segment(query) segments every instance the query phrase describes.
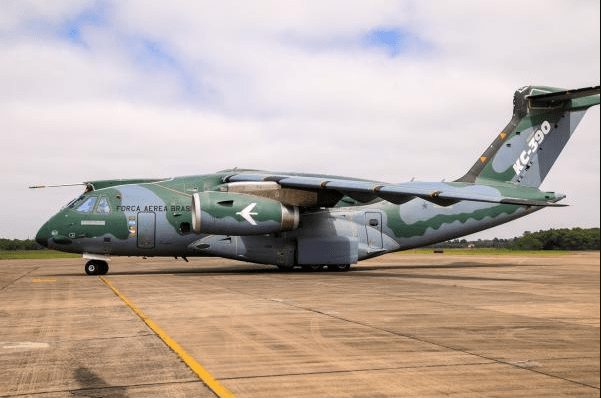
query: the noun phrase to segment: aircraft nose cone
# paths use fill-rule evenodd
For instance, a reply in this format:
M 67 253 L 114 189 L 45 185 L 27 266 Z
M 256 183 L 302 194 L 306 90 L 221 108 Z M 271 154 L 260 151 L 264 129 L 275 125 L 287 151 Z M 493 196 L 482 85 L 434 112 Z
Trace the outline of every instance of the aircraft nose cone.
M 48 247 L 48 238 L 43 238 L 39 236 L 36 236 L 36 242 L 42 246 L 47 247 Z
M 37 243 L 45 247 L 48 247 L 48 240 L 50 236 L 48 232 L 48 227 L 47 229 L 46 223 L 38 232 L 36 235 L 35 239 Z
M 37 235 L 35 241 L 42 246 L 47 247 L 48 247 L 48 238 L 44 238 Z

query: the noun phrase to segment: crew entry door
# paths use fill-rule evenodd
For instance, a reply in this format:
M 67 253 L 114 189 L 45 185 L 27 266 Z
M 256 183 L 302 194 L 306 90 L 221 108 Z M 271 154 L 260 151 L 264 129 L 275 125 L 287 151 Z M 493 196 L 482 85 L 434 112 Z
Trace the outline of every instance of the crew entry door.
M 366 212 L 365 216 L 368 247 L 378 249 L 383 248 L 382 233 L 382 217 L 381 213 L 377 212 Z
M 139 212 L 137 218 L 137 242 L 138 248 L 146 249 L 150 249 L 155 247 L 155 226 L 156 216 L 154 212 Z

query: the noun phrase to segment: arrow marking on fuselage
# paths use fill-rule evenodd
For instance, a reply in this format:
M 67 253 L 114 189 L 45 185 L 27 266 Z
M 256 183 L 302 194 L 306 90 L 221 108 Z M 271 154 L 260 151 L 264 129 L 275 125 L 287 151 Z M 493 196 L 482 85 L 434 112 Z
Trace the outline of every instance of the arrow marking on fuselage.
M 252 215 L 257 215 L 259 214 L 255 212 L 251 212 L 256 205 L 258 203 L 252 203 L 249 205 L 241 211 L 236 213 L 236 214 L 241 216 L 242 217 L 252 225 L 257 225 L 255 221 L 252 217 Z

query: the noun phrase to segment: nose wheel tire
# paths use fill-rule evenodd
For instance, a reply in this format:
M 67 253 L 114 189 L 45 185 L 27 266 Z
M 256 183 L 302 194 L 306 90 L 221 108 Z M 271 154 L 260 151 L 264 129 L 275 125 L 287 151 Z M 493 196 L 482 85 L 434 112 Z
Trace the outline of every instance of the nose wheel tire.
M 100 260 L 91 260 L 86 263 L 84 268 L 87 275 L 105 275 L 108 271 L 109 267 L 107 262 Z

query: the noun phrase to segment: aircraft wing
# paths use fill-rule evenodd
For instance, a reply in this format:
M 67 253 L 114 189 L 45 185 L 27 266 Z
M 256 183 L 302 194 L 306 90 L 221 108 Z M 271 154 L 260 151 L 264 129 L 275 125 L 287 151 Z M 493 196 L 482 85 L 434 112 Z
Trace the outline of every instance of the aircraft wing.
M 399 184 L 391 184 L 335 178 L 286 175 L 236 174 L 224 177 L 224 182 L 232 183 L 253 182 L 275 182 L 284 188 L 314 191 L 326 190 L 335 191 L 361 202 L 365 203 L 378 198 L 397 204 L 402 204 L 417 197 L 443 206 L 451 205 L 460 201 L 468 201 L 529 206 L 541 206 L 562 207 L 567 205 L 554 203 L 564 197 L 553 193 L 522 187 L 501 187 L 475 184 L 435 182 L 411 182 Z M 512 191 L 509 195 L 502 191 Z

